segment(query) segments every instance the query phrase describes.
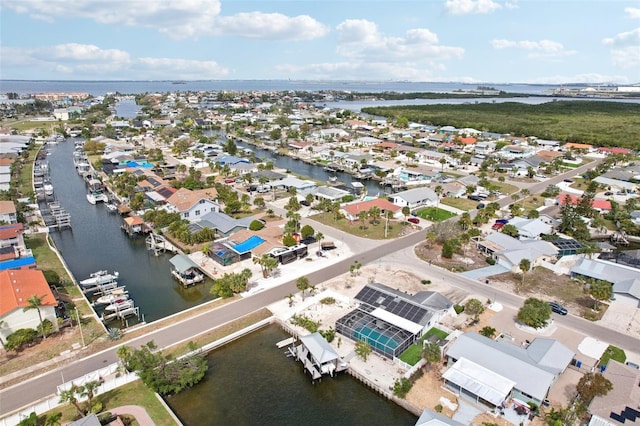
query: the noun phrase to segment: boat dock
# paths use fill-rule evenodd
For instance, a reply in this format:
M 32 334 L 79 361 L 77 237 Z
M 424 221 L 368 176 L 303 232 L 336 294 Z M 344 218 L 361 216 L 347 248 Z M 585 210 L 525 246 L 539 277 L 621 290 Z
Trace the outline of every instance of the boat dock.
M 169 252 L 173 253 L 177 253 L 178 249 L 164 237 L 151 232 L 145 239 L 147 250 L 152 251 L 155 256 L 157 256 L 162 253 Z
M 51 229 L 56 229 L 60 230 L 66 228 L 71 228 L 71 215 L 62 207 L 58 201 L 52 201 L 47 203 L 41 203 L 40 208 L 41 214 L 46 226 Z

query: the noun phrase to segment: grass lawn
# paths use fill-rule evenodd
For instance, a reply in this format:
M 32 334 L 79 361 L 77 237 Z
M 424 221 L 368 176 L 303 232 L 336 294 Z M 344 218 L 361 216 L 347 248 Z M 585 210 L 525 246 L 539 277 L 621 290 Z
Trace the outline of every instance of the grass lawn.
M 504 182 L 494 181 L 490 181 L 491 184 L 496 186 L 501 193 L 508 195 L 516 192 L 520 190 L 517 186 Z
M 398 358 L 412 366 L 419 362 L 421 355 L 423 343 L 424 340 L 433 335 L 437 336 L 439 339 L 443 340 L 449 335 L 442 330 L 432 327 L 414 344 L 405 350 Z
M 22 119 L 14 122 L 8 121 L 2 122 L 2 125 L 10 128 L 15 129 L 21 132 L 26 130 L 39 129 L 43 130 L 50 131 L 52 125 L 56 126 L 56 125 L 60 124 L 56 120 L 48 121 L 31 121 Z
M 626 360 L 626 354 L 623 350 L 610 344 L 603 354 L 600 360 L 598 365 L 607 365 L 610 359 L 613 359 L 619 362 L 624 364 Z
M 138 405 L 144 407 L 153 421 L 158 426 L 172 426 L 176 424 L 170 415 L 157 398 L 154 393 L 150 390 L 139 380 L 133 382 L 97 396 L 95 400 L 103 404 L 103 412 L 108 412 L 110 409 L 126 405 Z M 62 423 L 72 421 L 77 417 L 77 411 L 70 403 L 44 413 L 43 416 L 60 412 L 62 413 Z
M 385 220 L 381 220 L 376 224 L 369 223 L 368 219 L 365 223 L 365 228 L 363 229 L 359 221 L 352 221 L 342 218 L 335 220 L 335 215 L 330 212 L 322 212 L 310 217 L 324 224 L 356 236 L 372 239 L 385 239 L 385 229 L 386 225 Z M 387 229 L 387 239 L 392 239 L 404 235 L 406 228 L 411 226 L 409 223 L 390 220 Z
M 445 197 L 440 200 L 440 203 L 466 211 L 475 209 L 478 203 L 477 201 L 470 200 L 467 198 L 463 198 Z
M 538 194 L 534 194 L 528 196 L 525 198 L 518 201 L 518 205 L 519 204 L 523 205 L 523 211 L 526 213 L 533 209 L 536 209 L 544 204 L 544 197 Z
M 415 212 L 418 217 L 428 220 L 438 222 L 446 220 L 452 217 L 456 216 L 456 214 L 448 211 L 448 210 L 432 207 L 428 207 L 419 210 Z

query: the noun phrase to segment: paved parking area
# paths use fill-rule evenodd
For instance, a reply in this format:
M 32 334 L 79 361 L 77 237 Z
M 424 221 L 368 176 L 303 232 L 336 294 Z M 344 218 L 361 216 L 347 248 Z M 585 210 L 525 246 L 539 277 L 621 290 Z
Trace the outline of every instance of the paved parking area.
M 630 332 L 632 327 L 637 327 L 640 323 L 640 311 L 637 307 L 619 300 L 612 300 L 603 317 L 599 322 L 604 326 L 625 333 Z

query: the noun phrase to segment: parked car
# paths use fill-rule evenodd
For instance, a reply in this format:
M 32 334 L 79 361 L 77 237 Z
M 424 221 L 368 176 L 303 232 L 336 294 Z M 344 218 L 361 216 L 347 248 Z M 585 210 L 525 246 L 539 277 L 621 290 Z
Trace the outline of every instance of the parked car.
M 229 179 L 225 179 L 224 182 L 226 184 L 231 184 L 235 183 L 235 179 L 231 178 L 227 178 Z
M 479 203 L 476 208 L 478 209 L 482 209 L 485 208 L 485 204 L 483 203 Z
M 310 205 L 310 203 L 309 202 L 305 200 L 301 200 L 300 203 L 303 206 L 309 207 Z
M 551 308 L 552 311 L 561 315 L 566 315 L 568 314 L 568 310 L 560 304 L 556 302 L 548 302 L 548 304 Z
M 473 195 L 468 195 L 468 199 L 475 201 L 481 201 L 483 198 L 478 195 L 475 195 L 471 194 Z
M 613 196 L 613 192 L 609 191 L 607 192 L 605 192 L 604 195 L 607 196 Z
M 420 221 L 419 218 L 415 217 L 412 216 L 407 219 L 408 222 L 415 224 L 419 224 Z
M 625 364 L 630 367 L 637 369 L 640 369 L 640 366 L 638 364 L 631 362 L 626 362 Z
M 569 183 L 573 183 L 573 180 L 569 179 L 564 179 L 564 182 Z

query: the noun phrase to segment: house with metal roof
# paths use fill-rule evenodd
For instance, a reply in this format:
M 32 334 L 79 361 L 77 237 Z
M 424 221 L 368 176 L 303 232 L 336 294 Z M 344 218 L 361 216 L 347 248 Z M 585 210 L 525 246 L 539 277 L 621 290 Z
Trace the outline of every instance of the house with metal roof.
M 269 184 L 273 187 L 278 188 L 283 188 L 287 190 L 294 187 L 298 191 L 307 191 L 315 189 L 317 187 L 316 183 L 310 180 L 306 180 L 300 179 L 296 177 L 291 176 L 287 176 L 281 179 L 273 181 Z
M 446 387 L 458 395 L 491 408 L 500 407 L 511 397 L 525 405 L 530 402 L 540 405 L 559 376 L 567 367 L 575 356 L 574 352 L 554 339 L 536 338 L 525 348 L 507 342 L 490 339 L 475 332 L 468 332 L 459 336 L 446 351 L 446 356 L 448 369 L 444 372 L 443 377 Z
M 464 424 L 438 413 L 429 409 L 424 409 L 424 410 L 418 419 L 415 426 L 465 426 Z
M 436 204 L 438 199 L 438 195 L 434 191 L 429 188 L 424 187 L 420 187 L 396 193 L 390 196 L 392 203 L 402 207 L 407 206 L 411 209 L 417 208 L 423 206 L 432 206 Z
M 616 299 L 640 307 L 640 270 L 632 267 L 615 263 L 600 259 L 590 259 L 585 257 L 576 262 L 570 269 L 570 274 L 572 278 L 589 278 L 606 281 L 614 284 L 612 289 Z
M 296 356 L 296 358 L 302 362 L 305 368 L 311 375 L 314 380 L 321 378 L 323 374 L 328 374 L 332 376 L 337 372 L 345 370 L 347 366 L 346 362 L 342 361 L 337 353 L 319 332 L 316 332 L 308 335 L 299 337 L 301 344 L 291 349 L 291 353 Z
M 249 228 L 250 224 L 254 219 L 250 217 L 235 219 L 220 211 L 211 211 L 200 218 L 200 220 L 190 225 L 189 228 L 192 232 L 196 232 L 206 227 L 206 228 L 215 229 L 218 236 L 226 237 L 238 231 Z
M 612 359 L 608 362 L 606 370 L 602 373 L 613 385 L 612 389 L 605 395 L 598 396 L 593 399 L 589 405 L 589 412 L 593 415 L 588 426 L 597 426 L 640 425 L 640 370 L 630 367 Z
M 531 219 L 520 217 L 514 217 L 509 220 L 509 224 L 515 226 L 519 233 L 519 237 L 522 239 L 539 239 L 543 235 L 547 235 L 551 233 L 552 227 L 539 218 Z
M 515 272 L 519 272 L 519 264 L 522 259 L 530 259 L 532 267 L 538 266 L 543 262 L 548 261 L 556 257 L 559 251 L 557 247 L 547 241 L 537 240 L 520 240 L 499 232 L 494 232 L 483 238 L 479 238 L 476 243 L 478 249 L 494 258 L 498 264 L 506 267 Z
M 357 308 L 341 318 L 336 323 L 336 331 L 350 339 L 367 341 L 371 346 L 373 350 L 388 358 L 393 358 L 398 356 L 432 327 L 452 308 L 453 304 L 450 300 L 436 292 L 424 291 L 411 295 L 379 283 L 367 284 L 354 298 L 359 303 Z

